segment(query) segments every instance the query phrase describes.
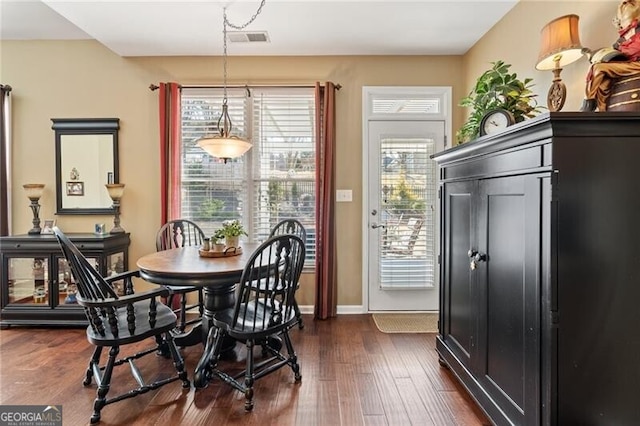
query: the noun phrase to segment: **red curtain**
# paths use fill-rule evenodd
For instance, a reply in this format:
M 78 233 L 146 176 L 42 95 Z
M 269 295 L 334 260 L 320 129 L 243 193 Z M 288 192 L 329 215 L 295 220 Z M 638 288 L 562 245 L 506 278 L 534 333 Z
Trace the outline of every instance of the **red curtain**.
M 326 319 L 337 316 L 337 280 L 335 255 L 336 251 L 335 218 L 334 208 L 335 204 L 335 96 L 336 85 L 328 81 L 323 87 L 319 82 L 315 86 L 316 118 L 316 292 L 314 314 L 315 319 Z
M 10 93 L 12 89 L 9 85 L 4 85 L 0 84 L 0 236 L 6 236 L 10 234 L 10 199 L 11 193 L 10 189 L 11 175 L 10 130 L 10 106 Z
M 161 226 L 169 220 L 179 218 L 181 214 L 180 188 L 181 184 L 181 97 L 180 86 L 176 83 L 159 83 L 159 113 L 160 135 L 161 207 Z

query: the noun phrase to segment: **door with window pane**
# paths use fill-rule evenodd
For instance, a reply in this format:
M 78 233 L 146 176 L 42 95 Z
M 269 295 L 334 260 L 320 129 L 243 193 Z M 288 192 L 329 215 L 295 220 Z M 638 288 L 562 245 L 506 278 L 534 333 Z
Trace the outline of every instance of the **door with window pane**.
M 369 121 L 369 184 L 368 241 L 369 311 L 397 310 L 410 311 L 438 310 L 438 298 L 436 246 L 437 166 L 430 157 L 444 142 L 444 121 Z

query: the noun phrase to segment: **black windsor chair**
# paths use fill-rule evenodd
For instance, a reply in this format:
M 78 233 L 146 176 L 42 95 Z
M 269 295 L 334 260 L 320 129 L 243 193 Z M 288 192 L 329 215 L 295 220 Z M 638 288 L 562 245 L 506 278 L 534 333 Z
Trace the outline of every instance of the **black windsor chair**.
M 165 287 L 171 292 L 167 300 L 167 305 L 173 308 L 178 318 L 177 331 L 184 332 L 187 326 L 193 324 L 200 322 L 203 312 L 203 291 L 201 287 L 183 287 L 166 285 Z M 156 236 L 156 250 L 161 251 L 180 247 L 191 246 L 200 246 L 205 238 L 205 234 L 198 225 L 189 220 L 183 219 L 176 219 L 168 222 L 159 229 Z M 192 304 L 188 304 L 187 294 L 197 291 L 197 303 Z M 191 319 L 187 319 L 187 312 L 193 310 L 198 310 L 198 316 Z M 179 297 L 179 309 L 174 306 L 174 301 L 175 297 Z
M 90 423 L 100 422 L 102 408 L 107 405 L 145 393 L 172 382 L 180 380 L 183 388 L 191 388 L 184 366 L 183 360 L 173 340 L 171 331 L 176 327 L 176 316 L 169 307 L 156 301 L 157 297 L 167 296 L 169 292 L 164 288 L 159 288 L 146 292 L 135 294 L 133 290 L 133 277 L 139 277 L 139 271 L 131 271 L 103 278 L 59 228 L 53 226 L 53 231 L 72 272 L 77 288 L 76 301 L 83 308 L 89 323 L 86 333 L 88 341 L 96 346 L 89 363 L 83 385 L 88 386 L 94 378 L 97 385 L 97 394 Z M 163 377 L 151 383 L 145 382 L 140 371 L 133 362 L 139 358 L 157 352 L 172 359 L 177 374 L 169 377 L 163 372 L 157 377 Z M 124 364 L 130 366 L 131 373 L 139 387 L 108 399 L 114 367 Z M 156 343 L 153 347 L 129 356 L 118 358 L 122 346 L 136 343 L 152 337 Z M 111 283 L 124 280 L 125 295 L 119 297 Z M 110 347 L 105 365 L 100 364 L 101 355 L 104 347 Z
M 300 221 L 293 219 L 284 219 L 276 224 L 272 229 L 270 233 L 270 237 L 286 234 L 295 235 L 301 238 L 306 248 L 307 238 L 307 233 L 305 228 Z M 297 302 L 294 298 L 293 302 L 299 329 L 303 329 L 304 326 L 301 313 Z M 296 284 L 299 289 L 299 282 Z
M 209 364 L 195 369 L 207 377 L 195 377 L 196 388 L 205 386 L 210 377 L 217 377 L 245 395 L 245 410 L 249 411 L 253 409 L 254 384 L 256 380 L 269 374 L 287 365 L 293 370 L 296 383 L 301 380 L 300 367 L 288 332 L 297 322 L 294 307 L 294 298 L 298 280 L 302 270 L 305 254 L 304 242 L 298 237 L 291 235 L 281 235 L 270 238 L 259 246 L 250 257 L 244 269 L 239 283 L 238 296 L 234 307 L 215 313 L 213 319 L 214 330 L 209 335 L 207 347 L 213 347 L 212 355 L 200 361 Z M 225 340 L 231 338 L 246 344 L 246 366 L 245 370 L 233 376 L 222 370 L 218 364 Z M 254 345 L 265 343 L 267 355 L 257 363 L 253 355 Z M 276 291 L 263 291 L 257 281 L 265 283 Z M 284 342 L 285 355 L 280 341 L 280 336 Z

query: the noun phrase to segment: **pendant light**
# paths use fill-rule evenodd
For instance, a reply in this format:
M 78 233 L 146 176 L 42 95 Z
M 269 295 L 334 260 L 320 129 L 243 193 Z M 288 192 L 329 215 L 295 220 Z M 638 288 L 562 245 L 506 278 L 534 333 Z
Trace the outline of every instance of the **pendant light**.
M 232 128 L 232 123 L 228 111 L 227 86 L 227 27 L 229 26 L 235 29 L 241 30 L 253 22 L 260 13 L 266 1 L 262 0 L 256 12 L 247 23 L 240 25 L 234 25 L 227 20 L 226 5 L 223 9 L 223 94 L 222 111 L 217 123 L 219 134 L 204 137 L 198 140 L 197 145 L 212 156 L 221 159 L 226 163 L 230 159 L 243 156 L 253 145 L 247 140 L 231 134 Z

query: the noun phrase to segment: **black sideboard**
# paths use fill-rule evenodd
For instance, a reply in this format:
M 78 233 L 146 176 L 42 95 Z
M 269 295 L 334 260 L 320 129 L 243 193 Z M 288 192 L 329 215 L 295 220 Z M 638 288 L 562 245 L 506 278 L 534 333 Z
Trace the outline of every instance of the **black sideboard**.
M 440 166 L 441 253 L 440 274 L 440 331 L 435 344 L 443 365 L 449 367 L 496 425 L 640 425 L 638 394 L 640 383 L 640 255 L 638 250 L 640 206 L 640 116 L 636 113 L 557 113 L 547 113 L 500 132 L 448 150 L 433 156 Z
M 1 267 L 0 286 L 0 327 L 12 325 L 87 325 L 83 309 L 76 303 L 74 295 L 74 280 L 54 234 L 41 234 L 39 235 L 21 235 L 0 237 L 0 263 Z M 105 277 L 128 269 L 128 248 L 131 241 L 128 233 L 108 235 L 71 233 L 66 234 Z

